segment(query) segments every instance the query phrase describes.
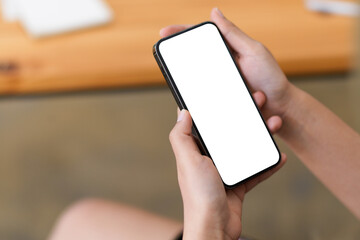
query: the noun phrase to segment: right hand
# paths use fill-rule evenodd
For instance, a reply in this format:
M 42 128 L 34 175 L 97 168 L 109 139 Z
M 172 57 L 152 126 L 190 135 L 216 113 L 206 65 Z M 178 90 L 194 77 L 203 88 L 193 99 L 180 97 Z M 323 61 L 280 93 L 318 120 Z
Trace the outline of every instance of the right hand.
M 183 239 L 239 239 L 242 228 L 242 223 L 241 219 L 243 202 L 246 193 L 280 169 L 286 161 L 286 155 L 282 154 L 281 161 L 277 166 L 231 189 L 225 189 L 223 183 L 215 166 L 210 158 L 201 154 L 194 140 L 192 133 L 192 120 L 188 111 L 182 110 L 178 116 L 178 120 L 170 134 L 170 140 L 176 159 L 178 179 L 184 206 L 184 234 Z M 258 100 L 255 99 L 260 108 L 265 103 Z M 215 109 L 212 114 L 217 114 Z
M 248 36 L 237 27 L 233 23 L 226 19 L 218 9 L 214 8 L 211 13 L 211 20 L 217 25 L 232 51 L 235 59 L 249 87 L 252 92 L 260 91 L 266 94 L 263 96 L 259 96 L 264 98 L 266 95 L 267 100 L 262 109 L 263 116 L 267 119 L 268 126 L 276 132 L 281 128 L 282 122 L 281 118 L 286 111 L 287 105 L 290 99 L 292 87 L 285 75 L 270 52 L 260 43 L 254 40 Z M 191 26 L 189 25 L 173 25 L 162 29 L 160 32 L 161 38 L 183 30 Z

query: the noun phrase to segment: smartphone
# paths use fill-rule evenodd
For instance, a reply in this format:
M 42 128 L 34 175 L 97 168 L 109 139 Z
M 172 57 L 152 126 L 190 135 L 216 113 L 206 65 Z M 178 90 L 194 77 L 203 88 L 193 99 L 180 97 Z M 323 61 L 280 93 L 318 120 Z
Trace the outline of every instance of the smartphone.
M 160 40 L 153 47 L 154 56 L 180 109 L 186 108 L 190 113 L 193 121 L 193 131 L 198 140 L 199 146 L 206 155 L 211 158 L 219 173 L 223 182 L 226 187 L 233 187 L 279 164 L 281 156 L 277 146 L 271 135 L 233 58 L 229 49 L 216 25 L 211 22 L 205 22 Z

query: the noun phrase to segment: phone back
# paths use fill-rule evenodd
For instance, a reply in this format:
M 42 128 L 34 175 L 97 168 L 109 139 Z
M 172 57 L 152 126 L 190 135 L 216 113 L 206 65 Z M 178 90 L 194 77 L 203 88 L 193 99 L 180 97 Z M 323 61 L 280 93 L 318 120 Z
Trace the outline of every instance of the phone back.
M 188 109 L 191 115 L 202 144 L 206 149 L 207 153 L 214 163 L 223 181 L 226 186 L 233 186 L 277 164 L 280 160 L 280 153 L 263 120 L 220 33 L 215 24 L 209 22 L 205 22 L 185 31 L 161 40 L 156 44 L 154 49 L 158 61 L 180 107 Z

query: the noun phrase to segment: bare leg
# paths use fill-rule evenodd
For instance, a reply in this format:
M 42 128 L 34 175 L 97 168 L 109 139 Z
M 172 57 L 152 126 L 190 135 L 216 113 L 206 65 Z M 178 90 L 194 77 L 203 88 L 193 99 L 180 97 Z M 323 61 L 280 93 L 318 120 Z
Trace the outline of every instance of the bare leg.
M 73 205 L 60 217 L 49 238 L 51 240 L 70 240 L 74 239 L 79 240 L 83 239 L 90 240 L 98 240 L 137 239 L 174 239 L 182 228 L 182 224 L 178 222 L 162 217 L 131 207 L 108 201 L 91 199 L 78 202 Z

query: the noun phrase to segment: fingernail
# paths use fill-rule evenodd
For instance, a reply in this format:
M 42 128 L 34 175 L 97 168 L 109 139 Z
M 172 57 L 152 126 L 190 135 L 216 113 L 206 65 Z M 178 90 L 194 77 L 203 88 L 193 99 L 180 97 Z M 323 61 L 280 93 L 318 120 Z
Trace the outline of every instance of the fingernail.
M 182 120 L 185 114 L 185 110 L 183 110 L 185 109 L 181 110 L 179 116 L 178 114 L 177 122 L 183 121 Z
M 221 16 L 223 19 L 224 17 L 223 13 L 219 10 L 220 9 L 216 7 L 216 10 L 219 16 Z

